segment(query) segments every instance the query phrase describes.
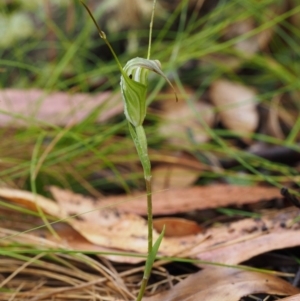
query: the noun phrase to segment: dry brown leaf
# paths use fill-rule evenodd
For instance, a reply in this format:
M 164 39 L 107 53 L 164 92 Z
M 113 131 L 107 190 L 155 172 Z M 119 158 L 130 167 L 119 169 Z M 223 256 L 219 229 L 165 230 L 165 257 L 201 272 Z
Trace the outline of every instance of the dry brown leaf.
M 71 123 L 77 123 L 81 121 L 101 105 L 101 112 L 97 119 L 100 123 L 122 112 L 123 108 L 122 102 L 119 95 L 113 95 L 112 93 L 104 92 L 93 95 L 82 93 L 71 94 L 64 92 L 52 92 L 47 94 L 45 91 L 36 89 L 24 90 L 7 89 L 0 91 L 0 110 L 6 112 L 0 114 L 0 126 L 10 125 L 15 127 L 22 126 L 38 122 L 44 122 L 52 124 L 65 126 Z M 25 119 L 19 117 L 18 115 L 22 115 Z
M 148 298 L 144 298 L 145 301 L 200 301 L 238 301 L 241 297 L 253 294 L 262 293 L 278 295 L 284 296 L 298 294 L 300 290 L 287 282 L 277 277 L 265 273 L 261 273 L 243 270 L 235 268 L 215 267 L 209 267 L 209 268 L 189 276 L 170 290 Z
M 135 214 L 120 212 L 117 208 L 98 206 L 93 199 L 65 190 L 60 189 L 56 187 L 52 187 L 50 191 L 54 194 L 59 206 L 66 215 L 70 216 L 79 214 L 80 216 L 74 218 L 70 218 L 67 222 L 76 230 L 88 240 L 93 243 L 99 245 L 109 248 L 115 248 L 124 250 L 135 251 L 139 250 L 138 252 L 143 253 L 147 253 L 147 244 L 144 243 L 147 241 L 147 229 L 146 220 Z M 154 230 L 154 237 L 155 239 L 159 236 Z
M 210 139 L 210 137 L 206 132 L 200 123 L 198 118 L 203 118 L 206 123 L 210 126 L 212 126 L 214 121 L 215 114 L 214 114 L 212 106 L 201 101 L 195 102 L 195 108 L 198 113 L 194 113 L 184 100 L 188 97 L 193 97 L 194 91 L 188 90 L 186 87 L 186 94 L 188 95 L 182 96 L 179 92 L 179 101 L 174 104 L 174 101 L 166 100 L 162 103 L 162 107 L 163 111 L 161 114 L 162 119 L 159 125 L 158 129 L 158 133 L 167 139 L 169 143 L 176 145 L 181 144 L 190 144 L 188 137 L 188 131 L 191 131 L 194 139 L 196 143 L 204 142 Z
M 299 223 L 290 224 L 299 213 L 298 209 L 290 208 L 288 209 L 264 214 L 260 219 L 254 218 L 249 218 L 229 224 L 208 228 L 205 232 L 181 237 L 165 237 L 159 250 L 159 255 L 171 256 L 175 255 L 229 264 L 237 264 L 259 254 L 272 250 L 300 245 Z M 147 248 L 147 226 L 145 220 L 136 215 L 123 213 L 117 209 L 100 206 L 93 200 L 58 188 L 52 188 L 52 192 L 60 203 L 56 204 L 47 199 L 37 196 L 28 192 L 24 193 L 11 189 L 0 189 L 0 197 L 31 207 L 37 202 L 44 211 L 48 213 L 53 212 L 57 218 L 65 218 L 72 214 L 81 214 L 76 217 L 70 217 L 66 221 L 91 243 L 98 245 L 107 249 L 116 249 L 141 253 L 145 253 Z M 154 239 L 159 235 L 154 230 Z
M 205 186 L 198 186 L 182 189 L 175 189 L 164 191 L 158 191 L 153 193 L 153 214 L 155 215 L 172 214 L 194 210 L 198 210 L 210 208 L 216 208 L 231 205 L 237 205 L 255 203 L 262 200 L 269 200 L 275 198 L 281 198 L 279 189 L 271 187 L 249 186 L 236 186 L 232 185 L 216 184 L 217 185 Z M 147 205 L 145 201 L 145 195 L 135 196 L 136 197 L 112 196 L 101 200 L 101 205 L 106 206 L 112 205 L 118 203 L 118 209 L 125 212 L 129 212 L 141 215 L 147 215 Z M 124 200 L 130 201 L 130 207 Z
M 295 295 L 280 299 L 282 301 L 299 301 L 300 299 L 300 294 L 295 294 Z
M 219 112 L 221 121 L 227 128 L 236 132 L 240 134 L 248 134 L 254 132 L 258 125 L 259 119 L 258 113 L 256 109 L 256 94 L 252 89 L 242 85 L 225 80 L 216 80 L 211 86 L 210 90 L 210 94 L 211 100 L 220 112 Z
M 142 218 L 134 214 L 120 212 L 114 208 L 97 207 L 95 202 L 91 199 L 74 193 L 57 188 L 52 188 L 52 193 L 59 195 L 57 203 L 38 195 L 29 192 L 12 189 L 0 188 L 0 196 L 25 206 L 36 211 L 36 203 L 45 212 L 58 218 L 63 219 L 88 240 L 94 244 L 110 248 L 116 248 L 122 250 L 139 250 L 140 253 L 146 253 L 147 249 L 147 230 L 146 221 Z M 159 237 L 154 230 L 154 238 Z M 74 218 L 70 216 L 80 214 Z M 132 241 L 132 246 L 130 243 L 130 238 Z
M 121 251 L 117 249 L 107 248 L 94 244 L 90 242 L 83 236 L 69 225 L 64 223 L 59 223 L 54 225 L 54 228 L 56 232 L 62 240 L 57 241 L 57 239 L 50 234 L 49 230 L 46 234 L 44 230 L 43 237 L 47 240 L 58 244 L 56 248 L 62 248 L 70 250 L 89 251 L 96 252 L 102 256 L 104 256 L 99 253 L 104 252 L 106 253 L 105 257 L 112 261 L 126 263 L 138 263 L 142 261 L 142 259 L 137 257 L 132 257 L 121 255 L 117 255 L 113 254 Z
M 152 174 L 153 179 L 152 182 L 152 190 L 157 191 L 167 189 L 180 188 L 184 188 L 192 185 L 196 181 L 199 176 L 199 171 L 196 171 L 190 168 L 183 167 L 172 165 L 159 165 L 153 169 Z
M 197 234 L 203 230 L 201 228 L 196 222 L 181 218 L 177 218 L 168 217 L 164 218 L 155 218 L 153 221 L 153 225 L 157 232 L 161 233 L 165 225 L 165 237 L 177 237 L 191 235 Z
M 300 239 L 299 234 L 300 232 L 299 223 L 292 224 L 292 221 L 299 215 L 299 211 L 292 208 L 287 208 L 289 209 L 265 213 L 260 219 L 254 218 L 248 218 L 222 226 L 210 228 L 204 233 L 210 237 L 198 246 L 189 252 L 189 257 L 197 253 L 196 257 L 205 261 L 214 261 L 229 264 L 235 264 L 243 262 L 257 255 L 262 254 L 271 250 L 282 249 L 289 247 L 300 245 Z
M 290 221 L 298 215 L 298 210 L 291 208 L 288 210 L 283 210 L 270 214 L 266 214 L 260 219 L 253 219 L 249 218 L 233 223 L 207 229 L 205 233 L 201 233 L 180 237 L 165 237 L 160 248 L 159 253 L 163 255 L 171 256 L 173 254 L 179 254 L 183 256 L 192 257 L 208 261 L 215 261 L 230 264 L 237 264 L 259 254 L 276 249 L 295 246 L 300 244 L 299 226 L 298 222 L 289 228 Z M 120 214 L 120 222 L 117 218 L 110 227 L 101 227 L 93 225 L 93 218 L 86 219 L 84 224 L 73 221 L 73 219 L 69 222 L 74 228 L 92 243 L 99 244 L 107 248 L 116 248 L 134 251 L 140 253 L 146 252 L 147 238 L 146 239 L 147 226 L 144 220 L 135 215 L 126 222 L 127 216 L 114 209 L 114 210 Z M 93 206 L 86 202 L 87 198 L 56 188 L 51 190 L 57 200 L 60 199 L 61 206 L 65 207 L 67 203 L 82 203 L 82 207 L 77 211 Z M 94 218 L 100 218 L 102 215 L 97 214 Z M 154 231 L 154 238 L 158 234 Z M 94 204 L 91 199 L 90 204 Z M 106 223 L 101 221 L 101 225 Z
M 14 189 L 0 187 L 0 197 L 13 201 L 26 207 L 30 209 L 31 210 L 37 210 L 37 205 L 51 215 L 59 218 L 63 218 L 67 216 L 61 211 L 59 207 L 53 200 L 49 199 L 37 194 L 35 195 L 31 192 Z

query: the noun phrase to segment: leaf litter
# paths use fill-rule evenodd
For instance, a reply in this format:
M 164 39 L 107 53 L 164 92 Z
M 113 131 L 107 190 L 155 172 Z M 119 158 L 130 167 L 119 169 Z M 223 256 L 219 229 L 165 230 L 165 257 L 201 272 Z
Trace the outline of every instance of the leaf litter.
M 224 224 L 217 224 L 203 230 L 199 228 L 193 234 L 183 235 L 174 233 L 170 236 L 163 239 L 159 254 L 163 256 L 171 256 L 178 254 L 183 257 L 188 257 L 206 261 L 210 261 L 228 264 L 237 264 L 262 253 L 272 250 L 300 245 L 299 222 L 292 223 L 300 212 L 293 208 L 281 209 L 283 210 L 268 211 L 262 213 L 260 218 L 248 218 Z M 51 191 L 58 203 L 56 203 L 49 199 L 26 192 L 10 189 L 0 188 L 1 197 L 32 209 L 38 204 L 42 210 L 58 219 L 63 219 L 92 245 L 100 246 L 108 249 L 135 252 L 139 254 L 146 254 L 147 228 L 146 221 L 138 215 L 124 212 L 120 209 L 104 206 L 93 199 L 65 190 L 52 186 Z M 137 262 L 143 260 L 140 258 L 132 258 L 132 262 Z M 154 230 L 154 237 L 158 237 L 158 232 Z M 68 237 L 64 237 L 64 241 L 68 241 Z
M 225 267 L 212 267 L 209 262 L 228 265 L 236 265 L 263 253 L 273 250 L 296 246 L 300 244 L 299 223 L 295 221 L 300 211 L 292 207 L 279 210 L 265 210 L 258 216 L 225 223 L 215 223 L 208 227 L 201 227 L 197 223 L 183 218 L 171 217 L 158 218 L 154 219 L 155 228 L 153 237 L 157 237 L 163 225 L 167 225 L 167 234 L 164 238 L 158 256 L 187 258 L 199 260 L 193 263 L 204 270 L 191 275 L 164 293 L 156 295 L 148 301 L 163 300 L 206 300 L 238 300 L 244 296 L 260 292 L 283 296 L 289 296 L 300 292 L 280 278 L 250 271 L 241 271 L 235 268 L 230 273 Z M 57 240 L 48 232 L 34 232 L 30 235 L 32 244 L 40 248 L 54 248 L 73 251 L 105 252 L 99 257 L 122 263 L 136 263 L 144 261 L 147 248 L 147 225 L 145 219 L 140 216 L 142 210 L 135 208 L 135 204 L 142 202 L 134 197 L 126 198 L 104 197 L 98 200 L 52 186 L 50 190 L 56 201 L 29 192 L 5 188 L 0 188 L 0 196 L 4 199 L 35 211 L 38 205 L 45 213 L 63 221 L 53 225 L 55 230 L 61 239 Z M 181 193 L 174 204 L 169 202 L 169 207 L 164 204 L 156 211 L 168 214 L 195 209 L 216 208 L 234 203 L 255 203 L 262 199 L 279 198 L 279 193 L 277 189 L 257 186 L 251 187 L 216 185 L 205 187 L 190 187 L 172 190 L 174 195 Z M 210 273 L 215 276 L 214 284 L 201 289 L 202 279 L 210 279 Z M 163 197 L 158 193 L 155 199 L 163 203 L 167 192 L 163 192 Z M 193 201 L 189 200 L 190 208 L 182 195 L 189 198 L 189 194 L 194 196 Z M 232 198 L 225 198 L 228 194 Z

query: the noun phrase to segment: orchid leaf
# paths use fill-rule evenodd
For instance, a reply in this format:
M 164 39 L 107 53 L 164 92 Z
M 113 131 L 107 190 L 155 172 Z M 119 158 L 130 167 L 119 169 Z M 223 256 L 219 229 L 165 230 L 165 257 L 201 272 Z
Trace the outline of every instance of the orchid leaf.
M 161 243 L 164 236 L 165 230 L 165 225 L 161 233 L 155 242 L 152 249 L 151 253 L 150 254 L 149 253 L 146 261 L 145 268 L 144 277 L 148 279 L 151 273 L 152 267 L 159 249 Z

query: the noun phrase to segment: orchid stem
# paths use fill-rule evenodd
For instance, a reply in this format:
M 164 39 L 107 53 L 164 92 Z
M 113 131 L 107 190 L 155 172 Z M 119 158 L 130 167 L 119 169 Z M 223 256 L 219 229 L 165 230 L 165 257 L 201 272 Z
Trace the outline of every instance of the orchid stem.
M 147 201 L 148 229 L 148 258 L 152 255 L 153 247 L 153 227 L 152 206 L 152 197 L 151 180 L 151 176 L 149 179 L 145 174 L 145 179 L 147 195 Z M 152 265 L 149 265 L 150 269 L 148 269 L 146 264 L 146 266 L 141 284 L 141 285 L 137 299 L 137 301 L 141 301 L 144 295 L 147 285 L 150 273 L 151 273 Z
M 149 254 L 152 250 L 153 242 L 153 226 L 152 207 L 152 195 L 151 182 L 151 178 L 149 179 L 145 178 L 146 187 L 147 197 L 147 206 L 148 224 L 148 252 Z
M 130 122 L 128 122 L 130 132 L 138 153 L 143 169 L 147 195 L 147 204 L 148 226 L 148 254 L 150 254 L 152 250 L 153 242 L 153 229 L 152 206 L 152 198 L 151 177 L 152 179 L 151 170 L 151 165 L 150 160 L 148 154 L 148 150 L 146 137 L 144 129 L 142 125 L 136 127 L 132 126 Z
M 144 295 L 144 293 L 146 289 L 148 281 L 148 278 L 145 277 L 145 274 L 142 280 L 141 285 L 138 296 L 137 297 L 136 301 L 141 301 Z
M 148 229 L 148 258 L 151 257 L 156 256 L 156 251 L 153 255 L 153 227 L 152 206 L 152 202 L 151 173 L 151 165 L 150 160 L 148 154 L 148 150 L 146 137 L 144 129 L 142 125 L 140 125 L 135 127 L 128 121 L 129 130 L 135 145 L 143 168 L 146 187 L 147 197 L 147 215 L 148 221 L 147 219 Z M 152 265 L 150 264 L 145 270 L 138 297 L 137 296 L 137 301 L 141 301 L 144 294 L 151 271 Z

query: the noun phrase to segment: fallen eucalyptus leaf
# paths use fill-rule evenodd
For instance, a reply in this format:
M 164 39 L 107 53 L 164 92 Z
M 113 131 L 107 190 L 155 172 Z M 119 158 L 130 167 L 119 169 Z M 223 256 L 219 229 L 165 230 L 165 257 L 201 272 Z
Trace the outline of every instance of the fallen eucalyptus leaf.
M 218 267 L 210 267 L 195 274 L 189 276 L 171 289 L 149 298 L 144 298 L 145 301 L 200 301 L 239 301 L 240 298 L 251 294 L 262 293 L 286 296 L 287 295 L 293 295 L 299 293 L 299 289 L 294 287 L 287 282 L 279 278 L 269 274 L 249 271 L 236 268 Z

